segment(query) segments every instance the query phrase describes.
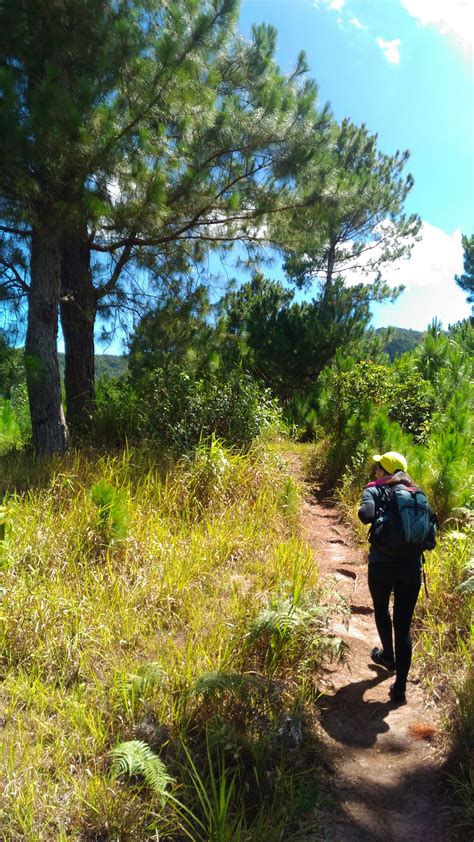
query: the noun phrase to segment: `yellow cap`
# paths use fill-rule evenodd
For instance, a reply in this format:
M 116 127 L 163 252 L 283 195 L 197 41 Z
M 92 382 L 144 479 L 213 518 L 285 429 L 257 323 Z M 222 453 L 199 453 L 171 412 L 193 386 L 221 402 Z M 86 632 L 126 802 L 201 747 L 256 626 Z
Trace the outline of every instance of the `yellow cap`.
M 388 473 L 392 474 L 399 470 L 406 471 L 408 466 L 407 461 L 404 456 L 396 452 L 390 451 L 380 455 L 375 455 L 372 457 L 374 461 L 379 462 L 382 468 Z

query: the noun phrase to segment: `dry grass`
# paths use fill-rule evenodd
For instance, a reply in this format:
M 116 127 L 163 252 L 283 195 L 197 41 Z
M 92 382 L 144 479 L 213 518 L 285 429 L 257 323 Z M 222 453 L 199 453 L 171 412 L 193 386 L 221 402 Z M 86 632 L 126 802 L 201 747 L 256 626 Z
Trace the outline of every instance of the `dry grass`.
M 0 838 L 8 840 L 156 839 L 199 838 L 198 824 L 170 800 L 165 805 L 145 787 L 111 776 L 108 752 L 120 740 L 141 739 L 164 758 L 177 782 L 174 794 L 203 820 L 203 806 L 188 793 L 197 786 L 182 750 L 187 745 L 202 775 L 203 740 L 197 737 L 206 710 L 204 734 L 215 721 L 238 730 L 237 704 L 233 723 L 227 695 L 217 706 L 190 691 L 203 674 L 252 671 L 252 655 L 245 643 L 253 620 L 271 604 L 317 600 L 317 568 L 310 551 L 297 536 L 298 493 L 279 457 L 257 447 L 248 455 L 229 452 L 214 440 L 166 472 L 150 453 L 127 451 L 114 457 L 77 454 L 34 466 L 18 455 L 5 466 L 2 481 L 5 494 L 7 534 L 1 546 L 3 608 L 1 618 L 2 684 L 0 692 L 3 761 L 0 773 Z M 281 643 L 280 661 L 287 682 L 276 707 L 268 694 L 250 705 L 237 740 L 241 747 L 244 734 L 253 752 L 250 770 L 261 747 L 262 734 L 278 734 L 278 705 L 293 704 L 304 683 L 285 656 L 286 637 Z M 282 831 L 271 804 L 253 804 L 253 810 L 230 818 L 235 800 L 230 799 L 228 827 L 241 828 L 234 839 L 258 839 L 258 826 L 267 839 Z M 322 620 L 309 643 L 325 634 Z M 275 677 L 262 675 L 268 688 Z M 313 646 L 320 659 L 325 647 Z

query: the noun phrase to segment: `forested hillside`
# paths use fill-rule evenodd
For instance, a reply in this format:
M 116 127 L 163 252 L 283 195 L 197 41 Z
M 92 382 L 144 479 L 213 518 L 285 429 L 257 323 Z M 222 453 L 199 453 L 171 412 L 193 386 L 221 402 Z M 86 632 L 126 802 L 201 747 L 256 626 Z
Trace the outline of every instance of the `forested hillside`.
M 395 327 L 390 327 L 391 335 L 384 345 L 384 349 L 392 361 L 396 358 L 407 352 L 412 351 L 419 345 L 425 333 L 419 331 Z M 383 333 L 384 329 L 379 329 L 379 333 Z
M 429 598 L 419 600 L 414 622 L 414 668 L 424 706 L 445 712 L 436 727 L 453 838 L 467 839 L 473 824 L 472 757 L 474 698 L 472 673 L 473 511 L 472 393 L 474 326 L 470 318 L 444 330 L 436 319 L 422 333 L 398 328 L 380 331 L 372 325 L 372 304 L 394 302 L 404 292 L 384 280 L 393 261 L 411 254 L 421 220 L 404 206 L 413 186 L 406 149 L 387 154 L 366 125 L 338 119 L 321 102 L 304 53 L 296 51 L 291 72 L 276 61 L 277 30 L 256 24 L 247 38 L 238 30 L 238 0 L 6 1 L 0 5 L 0 295 L 4 329 L 0 337 L 0 611 L 2 761 L 0 775 L 0 837 L 7 842 L 121 841 L 270 842 L 326 838 L 342 797 L 323 751 L 324 676 L 352 657 L 346 632 L 352 604 L 337 591 L 339 569 L 330 580 L 318 568 L 318 540 L 308 543 L 300 521 L 307 496 L 316 495 L 353 542 L 364 538 L 355 518 L 362 489 L 373 476 L 373 456 L 395 450 L 436 509 L 438 541 L 429 558 Z M 464 235 L 464 274 L 455 279 L 472 301 L 472 237 Z M 96 355 L 98 333 L 123 340 L 128 356 Z M 239 278 L 216 279 L 209 268 L 217 258 L 234 259 Z M 283 268 L 285 283 L 269 277 L 272 259 Z M 12 341 L 26 328 L 24 349 Z M 66 352 L 57 353 L 59 324 Z
M 128 367 L 127 356 L 108 354 L 99 354 L 95 356 L 95 370 L 97 379 L 105 378 L 110 379 L 120 378 L 127 374 Z M 61 376 L 64 377 L 65 359 L 64 354 L 59 353 L 58 357 Z

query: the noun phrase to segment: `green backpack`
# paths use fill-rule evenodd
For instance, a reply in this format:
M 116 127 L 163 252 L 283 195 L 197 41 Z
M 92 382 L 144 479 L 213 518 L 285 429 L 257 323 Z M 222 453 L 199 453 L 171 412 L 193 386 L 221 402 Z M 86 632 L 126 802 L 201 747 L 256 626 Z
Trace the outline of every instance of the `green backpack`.
M 420 552 L 435 549 L 437 536 L 437 517 L 422 489 L 399 484 L 384 488 L 384 496 L 380 514 L 376 517 L 371 530 L 371 535 L 379 545 L 394 550 L 408 547 L 419 548 Z

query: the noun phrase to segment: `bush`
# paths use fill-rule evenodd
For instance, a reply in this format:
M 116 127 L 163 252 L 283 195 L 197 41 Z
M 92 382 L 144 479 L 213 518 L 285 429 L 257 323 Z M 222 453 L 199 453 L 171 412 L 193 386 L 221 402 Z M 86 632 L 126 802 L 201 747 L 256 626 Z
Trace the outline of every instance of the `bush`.
M 0 397 L 0 452 L 5 452 L 12 449 L 19 448 L 28 442 L 31 435 L 31 427 L 26 390 L 24 385 L 13 386 L 11 390 L 11 398 L 8 400 Z
M 129 381 L 99 384 L 94 423 L 95 435 L 99 441 L 122 443 L 126 439 L 133 440 L 151 438 L 177 453 L 184 452 L 196 445 L 201 439 L 215 435 L 224 442 L 241 447 L 247 445 L 266 430 L 280 423 L 280 412 L 276 401 L 267 390 L 256 384 L 251 377 L 237 370 L 222 377 L 212 376 L 198 381 L 177 366 L 166 370 L 158 369 L 137 382 Z

